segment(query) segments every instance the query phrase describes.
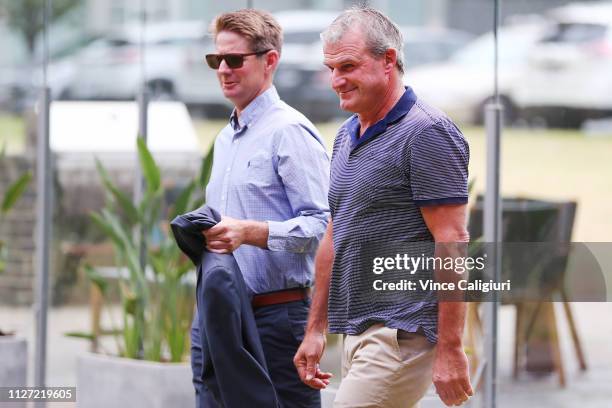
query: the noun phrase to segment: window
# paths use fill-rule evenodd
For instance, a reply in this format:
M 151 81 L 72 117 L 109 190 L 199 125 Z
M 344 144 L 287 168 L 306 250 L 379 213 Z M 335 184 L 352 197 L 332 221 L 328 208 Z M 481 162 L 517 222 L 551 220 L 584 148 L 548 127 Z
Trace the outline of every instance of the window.
M 542 42 L 549 43 L 576 43 L 589 42 L 603 39 L 606 35 L 607 27 L 603 25 L 582 23 L 561 23 L 554 26 L 550 33 L 542 39 Z

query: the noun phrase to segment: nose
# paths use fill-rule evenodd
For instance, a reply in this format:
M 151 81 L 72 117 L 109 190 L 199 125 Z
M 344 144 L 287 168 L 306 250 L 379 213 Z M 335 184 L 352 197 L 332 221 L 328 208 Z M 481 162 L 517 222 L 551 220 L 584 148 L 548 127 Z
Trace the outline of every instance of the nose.
M 225 60 L 226 59 L 223 59 L 220 64 L 218 69 L 218 73 L 221 74 L 227 74 L 231 72 L 231 69 L 227 64 Z

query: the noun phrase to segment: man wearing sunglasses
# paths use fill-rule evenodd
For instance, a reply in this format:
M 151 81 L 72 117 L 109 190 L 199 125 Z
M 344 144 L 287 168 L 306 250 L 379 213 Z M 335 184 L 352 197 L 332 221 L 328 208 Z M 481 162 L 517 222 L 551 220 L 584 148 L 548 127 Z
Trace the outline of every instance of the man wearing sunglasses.
M 206 190 L 207 204 L 223 214 L 222 221 L 204 232 L 209 252 L 232 253 L 253 296 L 252 305 L 270 376 L 283 408 L 302 407 L 320 407 L 320 393 L 302 383 L 292 362 L 303 336 L 310 303 L 310 287 L 313 282 L 314 254 L 325 231 L 329 214 L 327 199 L 329 160 L 322 139 L 314 125 L 300 113 L 280 100 L 272 81 L 281 54 L 282 30 L 270 13 L 252 9 L 246 9 L 219 15 L 211 25 L 216 51 L 205 58 L 209 67 L 215 70 L 224 96 L 235 105 L 229 122 L 216 138 L 212 174 Z

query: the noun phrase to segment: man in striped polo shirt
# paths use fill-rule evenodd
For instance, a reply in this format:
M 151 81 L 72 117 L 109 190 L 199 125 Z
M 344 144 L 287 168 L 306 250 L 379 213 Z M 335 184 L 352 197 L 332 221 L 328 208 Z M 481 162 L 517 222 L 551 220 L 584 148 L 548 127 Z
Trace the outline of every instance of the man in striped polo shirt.
M 315 259 L 315 290 L 305 338 L 293 360 L 303 381 L 314 388 L 325 389 L 327 376 L 317 368 L 324 350 L 326 331 L 346 334 L 343 353 L 343 378 L 334 402 L 334 407 L 366 407 L 405 408 L 417 406 L 432 381 L 442 401 L 448 406 L 461 404 L 473 393 L 469 379 L 467 358 L 462 348 L 462 334 L 465 318 L 465 304 L 461 302 L 437 302 L 435 293 L 421 292 L 419 299 L 374 293 L 370 284 L 374 276 L 371 261 L 377 251 L 387 254 L 390 248 L 406 248 L 415 243 L 435 243 L 435 256 L 457 256 L 452 243 L 466 243 L 469 239 L 466 228 L 467 178 L 469 148 L 463 135 L 446 115 L 418 99 L 411 88 L 402 86 L 403 69 L 402 36 L 397 26 L 381 13 L 371 8 L 353 8 L 342 13 L 323 34 L 325 63 L 331 71 L 333 88 L 339 96 L 341 108 L 356 114 L 342 125 L 335 140 L 332 157 L 329 201 L 332 217 Z

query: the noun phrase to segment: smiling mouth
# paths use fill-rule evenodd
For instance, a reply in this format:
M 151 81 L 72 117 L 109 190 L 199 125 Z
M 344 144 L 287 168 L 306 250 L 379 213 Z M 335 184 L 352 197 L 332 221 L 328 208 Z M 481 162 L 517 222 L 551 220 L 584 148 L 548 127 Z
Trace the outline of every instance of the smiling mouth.
M 357 88 L 355 88 L 345 91 L 339 91 L 338 94 L 342 96 L 343 95 L 345 95 L 355 90 Z

